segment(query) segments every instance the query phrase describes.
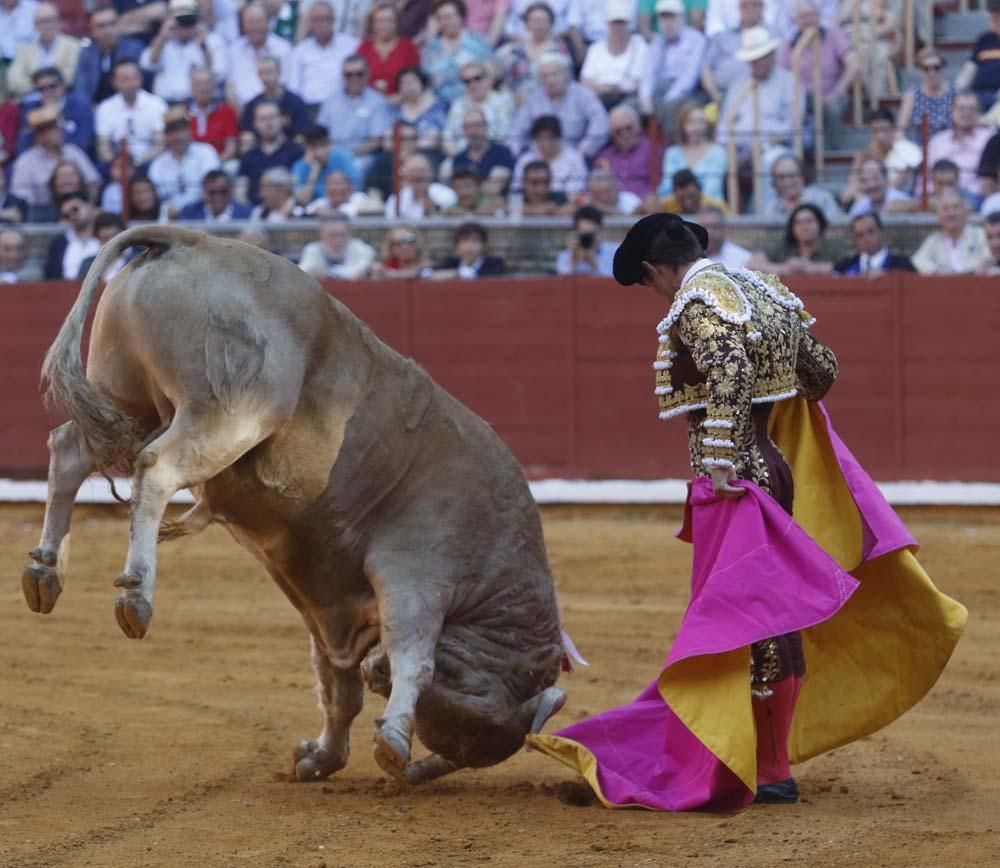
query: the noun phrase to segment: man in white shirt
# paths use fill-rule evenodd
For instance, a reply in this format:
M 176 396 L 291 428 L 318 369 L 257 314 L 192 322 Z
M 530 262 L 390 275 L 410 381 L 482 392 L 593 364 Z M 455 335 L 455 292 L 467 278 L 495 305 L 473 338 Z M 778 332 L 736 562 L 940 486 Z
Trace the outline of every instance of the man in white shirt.
M 217 86 L 221 86 L 228 76 L 228 61 L 227 48 L 223 39 L 215 33 L 209 32 L 204 23 L 199 20 L 199 8 L 197 0 L 170 0 L 169 12 L 156 36 L 140 57 L 140 64 L 145 71 L 154 73 L 153 93 L 169 102 L 186 102 L 190 97 L 190 71 L 201 66 L 212 70 Z
M 138 64 L 133 60 L 123 60 L 116 63 L 113 69 L 112 80 L 116 93 L 98 105 L 95 115 L 95 128 L 98 159 L 109 163 L 116 153 L 121 139 L 126 139 L 132 161 L 138 165 L 147 162 L 162 149 L 163 118 L 168 106 L 163 99 L 142 89 L 142 75 Z
M 30 43 L 35 38 L 36 32 L 34 22 L 34 15 L 37 4 L 35 0 L 0 0 L 0 59 L 11 62 L 16 54 L 16 50 L 19 45 Z
M 218 154 L 212 145 L 191 140 L 190 116 L 184 106 L 173 106 L 164 115 L 164 130 L 165 150 L 151 161 L 147 175 L 156 188 L 162 203 L 167 206 L 169 219 L 177 219 L 184 207 L 199 200 L 202 180 L 208 172 L 221 166 Z
M 43 2 L 35 6 L 34 21 L 36 36 L 32 41 L 18 45 L 14 59 L 6 71 L 6 81 L 8 93 L 16 97 L 23 97 L 33 90 L 32 76 L 35 71 L 45 68 L 57 68 L 67 85 L 73 85 L 81 47 L 79 40 L 62 32 L 58 8 L 53 3 Z
M 257 60 L 263 56 L 269 56 L 283 62 L 292 50 L 291 43 L 269 31 L 270 24 L 267 10 L 262 3 L 254 2 L 244 7 L 241 13 L 243 35 L 234 41 L 230 48 L 230 76 L 228 86 L 236 103 L 241 107 L 263 91 L 263 86 L 257 71 Z
M 308 10 L 309 35 L 293 48 L 284 65 L 284 83 L 288 89 L 297 94 L 310 106 L 317 106 L 342 90 L 343 86 L 342 68 L 345 60 L 354 53 L 360 41 L 356 38 L 334 31 L 335 16 L 331 5 L 325 0 L 317 0 Z
M 350 220 L 347 215 L 339 212 L 330 212 L 322 218 L 319 230 L 319 240 L 306 245 L 303 249 L 298 265 L 301 269 L 317 279 L 358 279 L 364 277 L 376 258 L 376 251 L 367 243 L 357 238 L 352 237 Z
M 646 64 L 647 45 L 643 37 L 631 31 L 635 4 L 632 0 L 608 0 L 606 11 L 606 35 L 589 45 L 580 73 L 580 81 L 598 94 L 606 108 L 610 108 L 625 99 L 636 95 Z
M 724 212 L 720 208 L 713 206 L 708 206 L 701 209 L 695 217 L 695 221 L 706 229 L 709 241 L 705 253 L 706 257 L 729 268 L 740 268 L 745 266 L 752 257 L 751 251 L 729 240 L 726 236 L 726 220 Z

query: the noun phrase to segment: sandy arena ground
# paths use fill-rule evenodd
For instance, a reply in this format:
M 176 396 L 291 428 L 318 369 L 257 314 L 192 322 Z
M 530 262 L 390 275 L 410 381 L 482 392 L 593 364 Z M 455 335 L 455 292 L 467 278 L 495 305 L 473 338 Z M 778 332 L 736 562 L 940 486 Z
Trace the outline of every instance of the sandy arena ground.
M 501 766 L 478 772 L 463 772 L 417 790 L 400 790 L 380 773 L 369 752 L 372 725 L 385 700 L 371 695 L 354 728 L 354 754 L 347 768 L 323 784 L 289 783 L 291 748 L 319 731 L 305 627 L 262 569 L 218 527 L 197 538 L 161 547 L 160 579 L 151 634 L 141 642 L 126 640 L 114 622 L 112 582 L 123 564 L 128 520 L 121 508 L 77 508 L 69 583 L 53 615 L 32 615 L 22 600 L 18 577 L 39 534 L 42 506 L 0 508 L 0 558 L 6 578 L 0 587 L 0 860 L 2 868 L 286 866 L 603 866 L 800 865 L 970 866 L 1000 864 L 1000 583 L 1000 526 L 996 512 L 967 510 L 910 511 L 904 515 L 923 544 L 922 560 L 940 586 L 970 607 L 970 626 L 942 680 L 922 703 L 883 732 L 797 768 L 803 802 L 793 807 L 753 807 L 739 815 L 668 815 L 571 804 L 571 773 L 537 753 L 523 752 Z M 632 698 L 658 670 L 687 599 L 689 548 L 671 538 L 679 510 L 546 510 L 545 527 L 566 623 L 592 667 L 563 680 L 571 699 L 554 723 L 565 723 Z

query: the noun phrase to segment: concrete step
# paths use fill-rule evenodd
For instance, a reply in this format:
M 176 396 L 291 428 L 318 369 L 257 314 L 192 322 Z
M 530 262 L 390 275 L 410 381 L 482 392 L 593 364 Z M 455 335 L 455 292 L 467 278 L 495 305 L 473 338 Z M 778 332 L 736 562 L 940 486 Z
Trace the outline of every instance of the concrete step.
M 988 24 L 988 14 L 984 11 L 975 10 L 964 13 L 954 12 L 937 17 L 935 21 L 935 41 L 956 39 L 974 41 L 984 32 L 989 29 Z

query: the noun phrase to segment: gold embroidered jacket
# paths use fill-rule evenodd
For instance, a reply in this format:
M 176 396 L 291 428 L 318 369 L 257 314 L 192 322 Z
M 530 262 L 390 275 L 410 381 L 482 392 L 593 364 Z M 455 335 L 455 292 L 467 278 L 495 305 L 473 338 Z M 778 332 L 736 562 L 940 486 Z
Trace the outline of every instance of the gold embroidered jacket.
M 696 474 L 708 473 L 715 466 L 732 466 L 739 477 L 767 483 L 759 477 L 764 463 L 755 444 L 751 405 L 775 402 L 801 394 L 809 400 L 820 400 L 837 376 L 835 355 L 806 331 L 813 321 L 801 302 L 776 276 L 725 267 L 704 259 L 693 265 L 676 295 L 666 318 L 658 325 L 659 349 L 654 365 L 661 420 L 687 412 L 692 466 Z

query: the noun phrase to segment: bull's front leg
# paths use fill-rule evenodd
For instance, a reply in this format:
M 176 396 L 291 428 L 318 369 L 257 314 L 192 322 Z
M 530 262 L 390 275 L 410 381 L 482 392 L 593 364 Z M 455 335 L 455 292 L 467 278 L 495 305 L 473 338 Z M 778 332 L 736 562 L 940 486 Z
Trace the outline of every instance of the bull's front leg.
M 317 678 L 316 690 L 320 707 L 324 715 L 324 726 L 319 738 L 301 741 L 294 753 L 294 776 L 299 781 L 312 781 L 324 779 L 345 766 L 349 755 L 349 737 L 351 724 L 361 711 L 363 702 L 363 680 L 359 669 L 342 669 L 333 665 L 313 636 L 312 641 L 312 662 Z
M 35 612 L 47 613 L 51 612 L 64 586 L 68 564 L 71 515 L 77 493 L 83 482 L 96 468 L 76 425 L 70 421 L 50 432 L 48 443 L 50 454 L 46 511 L 39 545 L 28 554 L 34 563 L 25 568 L 22 577 L 22 589 L 29 608 Z

